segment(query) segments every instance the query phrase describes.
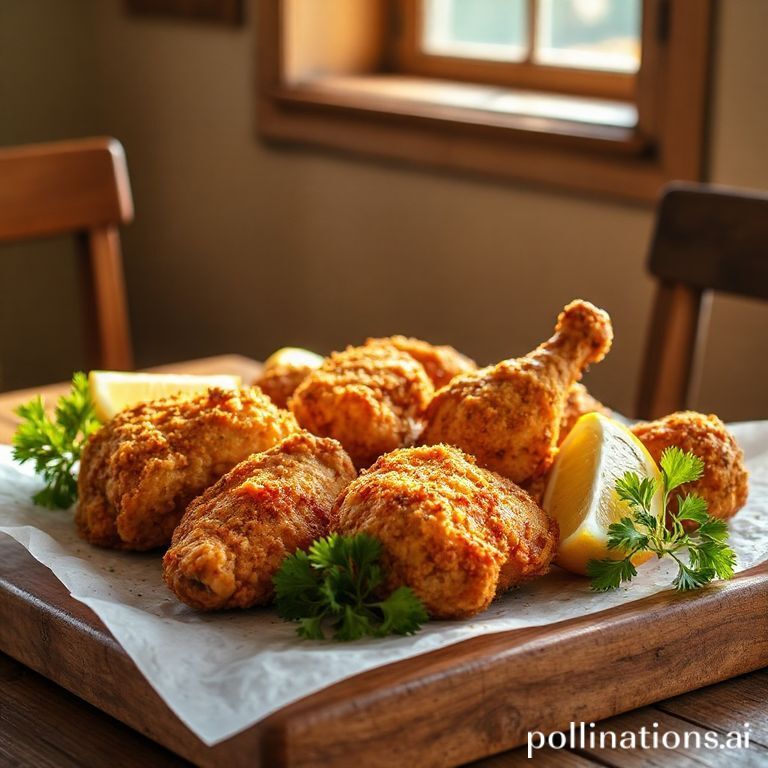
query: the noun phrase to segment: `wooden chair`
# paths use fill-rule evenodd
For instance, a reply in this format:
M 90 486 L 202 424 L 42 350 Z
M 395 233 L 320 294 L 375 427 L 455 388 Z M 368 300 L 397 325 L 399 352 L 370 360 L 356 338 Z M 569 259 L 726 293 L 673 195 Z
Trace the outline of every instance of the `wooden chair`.
M 111 369 L 131 369 L 133 365 L 118 227 L 133 220 L 133 205 L 124 153 L 119 141 L 107 137 L 0 149 L 0 243 L 65 234 L 84 235 L 83 263 L 89 297 L 89 339 L 92 361 L 96 366 Z
M 706 185 L 675 183 L 668 186 L 660 202 L 648 265 L 650 271 L 659 281 L 648 339 L 636 415 L 642 418 L 656 418 L 687 406 L 698 385 L 701 352 L 706 336 L 712 292 L 720 291 L 751 298 L 768 299 L 768 195 Z

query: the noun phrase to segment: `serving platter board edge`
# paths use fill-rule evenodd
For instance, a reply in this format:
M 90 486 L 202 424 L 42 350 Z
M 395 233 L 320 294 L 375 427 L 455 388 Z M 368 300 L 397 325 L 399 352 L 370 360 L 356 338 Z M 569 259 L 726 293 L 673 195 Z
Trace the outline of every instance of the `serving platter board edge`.
M 689 594 L 665 592 L 612 609 L 555 624 L 482 636 L 352 677 L 286 707 L 229 740 L 207 748 L 170 711 L 96 615 L 88 607 L 72 598 L 55 576 L 10 537 L 0 536 L 0 649 L 110 715 L 203 768 L 259 766 L 402 766 L 455 766 L 524 744 L 529 730 L 566 730 L 571 721 L 596 721 L 768 665 L 768 562 L 738 574 L 732 581 Z

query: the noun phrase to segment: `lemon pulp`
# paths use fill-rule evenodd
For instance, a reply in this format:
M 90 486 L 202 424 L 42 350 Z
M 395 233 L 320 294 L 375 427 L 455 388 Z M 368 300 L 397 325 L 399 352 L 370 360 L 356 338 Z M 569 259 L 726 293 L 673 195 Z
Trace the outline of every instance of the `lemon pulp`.
M 588 560 L 623 556 L 622 552 L 608 549 L 608 527 L 631 513 L 628 504 L 620 499 L 615 489 L 616 481 L 629 471 L 657 480 L 659 488 L 653 499 L 651 510 L 657 516 L 661 515 L 662 500 L 659 469 L 642 443 L 622 424 L 601 414 L 589 413 L 580 418 L 562 445 L 554 464 L 543 502 L 543 508 L 558 521 L 560 528 L 560 544 L 556 560 L 559 565 L 574 573 L 585 574 Z M 652 553 L 639 553 L 632 558 L 636 566 L 649 558 Z

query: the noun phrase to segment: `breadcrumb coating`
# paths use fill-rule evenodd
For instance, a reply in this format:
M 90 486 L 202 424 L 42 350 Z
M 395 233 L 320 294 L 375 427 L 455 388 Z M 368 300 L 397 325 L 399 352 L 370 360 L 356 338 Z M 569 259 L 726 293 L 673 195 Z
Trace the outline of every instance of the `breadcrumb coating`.
M 327 535 L 329 513 L 337 495 L 356 475 L 352 462 L 337 441 L 303 432 L 290 436 L 269 450 L 252 456 L 238 465 L 189 505 L 173 536 L 173 541 L 163 560 L 163 578 L 180 600 L 199 610 L 239 608 L 268 604 L 273 598 L 273 577 L 286 556 L 309 546 L 314 539 Z
M 707 501 L 709 515 L 726 520 L 731 517 L 746 504 L 748 493 L 748 473 L 744 465 L 744 453 L 721 420 L 714 414 L 706 415 L 692 411 L 674 412 L 659 420 L 636 424 L 631 428 L 658 464 L 665 448 L 675 446 L 686 452 L 692 452 L 704 461 L 704 474 L 698 481 L 684 485 L 676 493 L 696 493 Z
M 141 404 L 120 413 L 90 438 L 83 452 L 78 483 L 79 500 L 76 521 L 80 535 L 92 544 L 122 549 L 146 550 L 167 545 L 187 503 L 251 453 L 264 450 L 298 429 L 293 415 L 279 409 L 259 389 L 222 390 L 214 388 L 195 398 L 174 397 Z
M 436 346 L 424 341 L 399 335 L 389 337 L 379 338 L 370 338 L 365 341 L 366 346 L 377 345 L 391 345 L 403 352 L 407 353 L 423 366 L 435 389 L 438 389 L 451 381 L 456 375 L 473 371 L 477 369 L 476 363 L 450 346 Z
M 574 383 L 569 390 L 560 423 L 558 445 L 561 445 L 580 417 L 588 413 L 596 412 L 611 417 L 612 411 L 591 395 L 582 383 Z
M 586 388 L 581 383 L 574 383 L 568 392 L 560 424 L 560 432 L 558 440 L 558 449 L 581 416 L 588 413 L 597 412 L 609 417 L 613 416 L 612 411 L 590 395 Z M 551 465 L 546 472 L 522 483 L 522 487 L 541 505 L 551 474 Z
M 559 316 L 554 335 L 525 357 L 507 360 L 476 372 L 458 376 L 436 393 L 427 410 L 427 426 L 421 439 L 424 444 L 446 443 L 454 445 L 475 456 L 480 465 L 494 470 L 518 484 L 526 484 L 545 474 L 554 458 L 568 392 L 587 366 L 601 361 L 610 348 L 613 335 L 609 314 L 586 301 L 576 300 L 567 305 Z
M 279 408 L 287 408 L 289 400 L 297 388 L 315 368 L 309 366 L 285 365 L 281 364 L 265 369 L 259 377 L 254 380 L 253 385 L 259 387 Z
M 558 543 L 558 526 L 526 493 L 507 479 L 477 466 L 473 458 L 451 446 L 439 445 L 398 450 L 382 457 L 341 493 L 333 509 L 331 528 L 343 534 L 367 533 L 382 541 L 382 567 L 385 574 L 387 591 L 404 585 L 412 588 L 433 617 L 456 618 L 471 616 L 487 608 L 495 596 L 516 585 L 547 572 Z
M 357 468 L 367 467 L 382 454 L 413 443 L 423 427 L 423 413 L 433 393 L 433 387 L 422 366 L 409 355 L 388 345 L 374 345 L 359 347 L 348 347 L 345 351 L 333 354 L 299 386 L 288 404 L 302 427 L 319 436 L 332 437 L 340 442 L 351 457 Z

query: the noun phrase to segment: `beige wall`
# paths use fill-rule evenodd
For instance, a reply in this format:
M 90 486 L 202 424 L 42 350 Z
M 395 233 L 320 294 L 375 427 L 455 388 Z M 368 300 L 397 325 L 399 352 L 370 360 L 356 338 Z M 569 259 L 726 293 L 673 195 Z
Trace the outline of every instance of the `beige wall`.
M 118 0 L 38 0 L 38 5 L 77 7 L 83 26 L 80 44 L 92 53 L 94 65 L 81 66 L 90 97 L 82 101 L 89 118 L 85 131 L 106 131 L 118 137 L 126 147 L 136 200 L 136 222 L 124 235 L 133 328 L 139 361 L 144 364 L 232 350 L 261 358 L 278 345 L 298 343 L 323 352 L 372 334 L 405 333 L 454 344 L 483 362 L 524 352 L 549 333 L 556 313 L 568 299 L 581 295 L 610 310 L 618 336 L 612 354 L 589 374 L 588 383 L 596 394 L 622 410 L 631 410 L 653 287 L 642 271 L 653 218 L 651 209 L 492 182 L 360 161 L 318 152 L 268 148 L 255 139 L 253 108 L 253 12 L 246 27 L 235 29 L 126 17 Z M 713 180 L 768 188 L 768 104 L 756 75 L 768 66 L 768 51 L 757 33 L 768 25 L 768 3 L 756 0 L 723 3 L 718 29 L 711 158 Z M 768 325 L 768 310 L 732 300 L 716 302 L 714 339 L 707 356 L 707 384 L 699 404 L 733 418 L 768 415 L 768 397 L 754 366 L 766 370 L 764 334 Z M 18 0 L 15 23 L 29 23 L 27 3 Z M 28 52 L 14 51 L 15 67 L 27 67 Z M 29 139 L 40 138 L 40 130 L 29 127 Z M 61 130 L 53 118 L 48 130 Z M 46 67 L 59 66 L 55 56 Z
M 95 52 L 89 42 L 92 17 L 87 4 L 76 2 L 5 0 L 0 3 L 0 145 L 56 139 L 86 134 L 92 130 L 96 93 L 85 85 L 94 67 Z M 81 365 L 81 320 L 79 310 L 79 283 L 76 268 L 76 251 L 73 243 L 55 240 L 0 247 L 0 390 L 67 378 L 74 367 Z

